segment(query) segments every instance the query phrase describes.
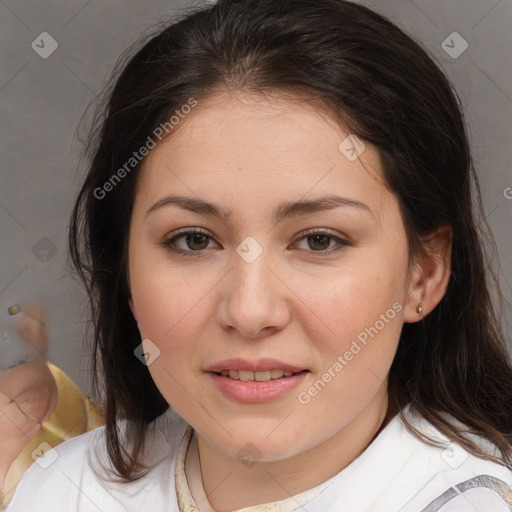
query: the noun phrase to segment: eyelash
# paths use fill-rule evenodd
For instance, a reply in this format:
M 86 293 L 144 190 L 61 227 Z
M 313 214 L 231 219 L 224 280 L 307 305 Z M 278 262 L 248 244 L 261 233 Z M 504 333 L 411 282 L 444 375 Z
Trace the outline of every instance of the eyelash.
M 183 228 L 182 230 L 178 230 L 175 235 L 159 243 L 167 250 L 172 253 L 179 254 L 188 257 L 193 257 L 201 254 L 201 253 L 207 249 L 196 250 L 196 251 L 180 249 L 172 246 L 177 240 L 189 234 L 202 234 L 213 240 L 213 238 L 208 233 L 200 229 L 196 228 L 191 229 Z M 340 244 L 336 248 L 328 250 L 312 251 L 306 251 L 315 254 L 315 253 L 321 255 L 329 255 L 342 249 L 351 243 L 336 236 L 329 229 L 316 229 L 312 228 L 301 233 L 298 241 L 313 235 L 326 235 L 330 238 L 335 240 Z

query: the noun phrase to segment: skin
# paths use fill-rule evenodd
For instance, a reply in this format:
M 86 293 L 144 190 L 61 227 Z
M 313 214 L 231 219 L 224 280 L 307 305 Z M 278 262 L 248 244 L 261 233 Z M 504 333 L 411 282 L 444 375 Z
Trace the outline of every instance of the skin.
M 57 403 L 58 393 L 57 385 L 45 362 L 30 362 L 0 373 L 0 490 L 9 491 L 3 488 L 3 483 L 11 464 L 40 429 L 42 424 L 50 418 L 54 411 Z M 40 351 L 42 359 L 46 359 L 48 342 L 48 338 L 44 323 L 46 319 L 46 314 L 42 304 L 34 302 L 23 306 L 23 316 L 17 319 L 16 326 L 21 336 Z
M 337 148 L 350 133 L 311 105 L 281 94 L 267 98 L 238 94 L 220 93 L 200 102 L 171 135 L 148 154 L 139 180 L 130 228 L 129 249 L 130 307 L 137 321 L 142 339 L 150 339 L 161 353 L 147 368 L 167 402 L 196 430 L 204 489 L 214 510 L 227 511 L 283 499 L 317 486 L 342 470 L 368 446 L 385 422 L 388 403 L 387 380 L 403 323 L 419 321 L 417 307 L 420 303 L 426 316 L 444 296 L 449 277 L 450 229 L 441 229 L 425 244 L 432 251 L 409 267 L 407 237 L 396 197 L 385 187 L 377 151 L 369 145 L 356 161 L 349 161 Z M 260 404 L 236 402 L 219 393 L 204 370 L 208 365 L 233 357 L 255 360 L 267 356 L 310 370 L 302 384 L 279 399 Z M 374 325 L 396 302 L 403 308 L 307 405 L 296 399 L 326 372 L 364 329 Z M 285 219 L 277 223 L 271 217 L 272 210 L 283 201 L 308 200 L 332 193 L 366 204 L 369 210 L 346 206 Z M 203 199 L 233 212 L 230 218 L 222 220 L 169 205 L 145 214 L 156 202 L 171 194 Z M 182 228 L 201 228 L 211 237 L 187 244 L 185 236 L 175 241 L 175 246 L 194 254 L 190 257 L 172 253 L 160 244 Z M 252 264 L 241 258 L 235 250 L 250 235 L 264 250 Z M 340 246 L 335 237 L 319 242 L 301 233 L 309 228 L 327 228 L 349 245 Z M 259 451 L 257 463 L 248 467 L 237 453 L 250 443 Z

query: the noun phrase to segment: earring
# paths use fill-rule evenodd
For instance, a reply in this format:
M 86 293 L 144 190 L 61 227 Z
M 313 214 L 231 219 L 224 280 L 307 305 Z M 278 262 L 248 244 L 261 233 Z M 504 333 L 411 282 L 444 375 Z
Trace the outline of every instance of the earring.
M 417 308 L 417 312 L 419 316 L 422 316 L 423 310 L 422 311 L 422 307 L 420 304 Z

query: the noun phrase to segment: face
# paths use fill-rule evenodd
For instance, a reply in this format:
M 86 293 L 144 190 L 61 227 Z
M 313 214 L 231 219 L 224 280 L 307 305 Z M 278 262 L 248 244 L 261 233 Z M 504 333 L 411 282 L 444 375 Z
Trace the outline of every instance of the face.
M 146 352 L 152 354 L 148 368 L 158 388 L 169 404 L 218 450 L 235 457 L 248 442 L 256 446 L 263 460 L 282 460 L 312 449 L 341 432 L 379 396 L 385 397 L 388 372 L 397 348 L 408 291 L 408 244 L 397 200 L 384 184 L 377 151 L 367 144 L 359 156 L 350 147 L 349 132 L 310 105 L 282 96 L 267 97 L 217 95 L 201 102 L 186 116 L 173 134 L 150 152 L 141 171 L 131 221 L 129 247 L 130 306 L 137 320 Z M 168 200 L 170 196 L 185 198 L 179 201 Z

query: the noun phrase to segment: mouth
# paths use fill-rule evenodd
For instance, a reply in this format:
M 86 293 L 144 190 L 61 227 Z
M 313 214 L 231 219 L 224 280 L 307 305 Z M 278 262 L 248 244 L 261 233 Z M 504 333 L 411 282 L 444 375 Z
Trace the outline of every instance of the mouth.
M 210 372 L 222 377 L 226 377 L 232 380 L 237 380 L 245 382 L 249 382 L 253 381 L 258 382 L 266 382 L 272 380 L 276 380 L 291 377 L 295 375 L 308 372 L 310 370 L 303 370 L 295 372 L 290 371 L 286 371 L 282 369 L 274 369 L 270 370 L 262 371 L 238 370 L 223 370 L 219 372 Z
M 312 373 L 307 369 L 302 369 L 274 359 L 264 359 L 252 362 L 238 358 L 218 363 L 205 369 L 205 374 L 210 377 L 210 381 L 223 396 L 237 403 L 255 404 L 267 403 L 279 399 L 285 399 L 287 395 L 307 378 L 307 374 Z

